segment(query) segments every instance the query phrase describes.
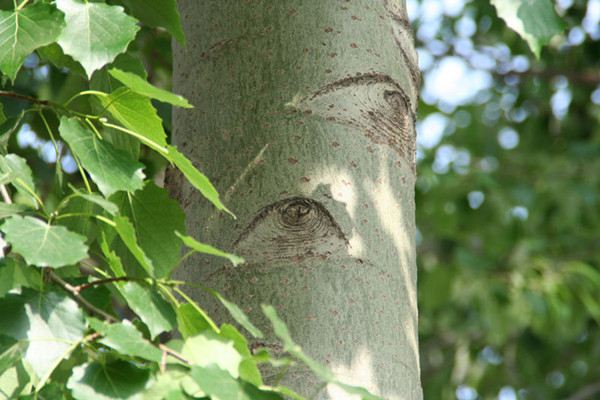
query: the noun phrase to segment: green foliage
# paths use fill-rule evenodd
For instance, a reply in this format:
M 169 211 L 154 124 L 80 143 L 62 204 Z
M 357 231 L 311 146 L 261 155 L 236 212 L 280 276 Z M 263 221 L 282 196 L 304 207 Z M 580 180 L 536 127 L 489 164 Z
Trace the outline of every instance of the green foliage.
M 0 185 L 4 202 L 0 203 L 0 229 L 9 253 L 0 260 L 0 396 L 24 399 L 186 399 L 197 396 L 218 399 L 283 399 L 283 393 L 300 398 L 289 389 L 265 386 L 258 365 L 279 362 L 263 351 L 257 357 L 254 342 L 249 342 L 232 324 L 219 326 L 184 292 L 190 283 L 172 280 L 172 273 L 186 256 L 196 252 L 217 256 L 239 268 L 244 259 L 201 242 L 185 234 L 184 213 L 166 190 L 153 182 L 157 172 L 172 163 L 213 206 L 230 214 L 213 185 L 184 154 L 168 144 L 169 107 L 192 108 L 186 99 L 151 83 L 137 51 L 154 27 L 166 28 L 180 43 L 185 43 L 175 1 L 142 1 L 26 0 L 0 12 L 0 70 L 15 86 L 0 93 L 10 101 L 0 104 L 0 121 L 3 151 L 0 157 Z M 40 91 L 41 99 L 19 92 L 33 56 L 48 69 L 53 86 Z M 43 155 L 56 165 L 51 169 L 23 146 L 15 146 L 14 133 L 25 128 L 24 122 L 43 135 L 48 150 Z M 210 288 L 205 288 L 253 338 L 264 337 L 240 308 Z M 69 172 L 63 161 L 70 156 L 74 164 Z M 294 354 L 299 361 L 309 360 L 298 350 Z M 182 258 L 182 246 L 190 248 Z M 168 340 L 178 334 L 183 340 Z

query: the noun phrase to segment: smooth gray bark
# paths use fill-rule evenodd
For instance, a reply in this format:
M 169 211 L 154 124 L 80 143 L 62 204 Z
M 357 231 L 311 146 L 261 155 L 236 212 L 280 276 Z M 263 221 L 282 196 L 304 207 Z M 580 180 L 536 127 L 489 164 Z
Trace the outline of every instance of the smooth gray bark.
M 174 173 L 168 174 L 167 184 L 185 208 L 189 233 L 198 238 L 244 256 L 248 263 L 236 269 L 218 260 L 200 257 L 191 259 L 179 272 L 180 277 L 212 286 L 243 307 L 265 332 L 270 329 L 260 310 L 260 303 L 273 304 L 305 351 L 328 365 L 343 382 L 364 386 L 388 399 L 421 399 L 418 356 L 414 202 L 415 162 L 414 114 L 416 110 L 419 80 L 414 47 L 403 0 L 181 0 L 180 9 L 188 43 L 186 48 L 175 47 L 174 89 L 195 104 L 195 110 L 174 112 L 174 142 L 211 178 L 238 220 L 217 212 Z M 305 394 L 313 394 L 317 382 L 307 370 L 293 369 L 282 382 Z M 220 320 L 228 319 L 224 311 L 197 293 L 192 293 Z M 320 398 L 350 398 L 329 387 L 321 391 Z M 277 345 L 265 344 L 277 352 Z

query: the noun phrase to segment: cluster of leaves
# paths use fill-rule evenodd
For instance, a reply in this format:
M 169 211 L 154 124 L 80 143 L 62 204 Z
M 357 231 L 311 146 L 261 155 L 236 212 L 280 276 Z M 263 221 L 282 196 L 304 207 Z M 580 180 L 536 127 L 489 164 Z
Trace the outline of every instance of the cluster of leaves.
M 0 398 L 47 399 L 184 399 L 188 398 L 253 399 L 303 398 L 286 387 L 264 385 L 258 365 L 267 364 L 285 370 L 296 360 L 304 363 L 321 379 L 365 398 L 376 398 L 364 390 L 338 383 L 330 372 L 302 352 L 292 340 L 284 324 L 270 305 L 263 308 L 289 357 L 274 359 L 266 349 L 254 348 L 233 324 L 218 325 L 183 290 L 189 283 L 170 279 L 174 270 L 180 263 L 182 246 L 190 249 L 183 259 L 196 251 L 224 258 L 236 266 L 244 261 L 185 235 L 184 214 L 165 189 L 153 183 L 148 164 L 172 165 L 216 208 L 231 215 L 208 179 L 174 146 L 169 145 L 163 122 L 155 107 L 158 103 L 187 108 L 192 106 L 184 98 L 150 84 L 143 64 L 127 50 L 133 46 L 141 24 L 166 30 L 183 45 L 184 38 L 174 0 L 126 0 L 108 3 L 83 0 L 23 0 L 0 12 L 0 69 L 5 87 L 14 84 L 25 61 L 34 51 L 43 62 L 83 82 L 82 90 L 63 94 L 64 101 L 44 99 L 13 91 L 0 91 L 0 96 L 23 105 L 19 113 L 7 119 L 0 108 L 2 128 L 0 163 L 0 188 L 4 201 L 0 206 L 1 231 L 6 245 L 0 268 Z M 25 120 L 42 126 L 55 149 L 55 172 L 52 185 L 41 187 L 26 159 L 9 150 L 13 137 Z M 256 339 L 264 337 L 239 308 L 211 290 L 204 288 L 230 311 L 233 319 Z M 74 177 L 64 173 L 60 160 L 68 153 L 75 160 L 79 174 Z

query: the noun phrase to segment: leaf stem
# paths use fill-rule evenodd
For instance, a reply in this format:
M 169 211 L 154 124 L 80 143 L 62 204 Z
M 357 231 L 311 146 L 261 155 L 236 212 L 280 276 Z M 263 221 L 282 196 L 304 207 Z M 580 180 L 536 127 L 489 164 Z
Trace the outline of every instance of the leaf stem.
M 22 9 L 29 1 L 30 0 L 24 0 L 16 9 L 16 11 L 18 11 Z
M 184 363 L 191 366 L 191 362 L 184 357 L 184 356 L 172 349 L 161 343 L 157 345 L 161 350 L 175 358 Z
M 64 106 L 67 106 L 73 101 L 79 97 L 86 95 L 92 95 L 104 97 L 110 96 L 106 93 L 98 91 L 92 90 L 87 90 L 75 94 L 64 103 Z
M 163 154 L 164 155 L 168 154 L 168 149 L 137 133 L 131 130 L 124 128 L 120 126 L 109 123 L 100 119 L 100 121 L 104 126 L 112 128 L 128 134 L 134 137 L 150 147 L 151 148 Z

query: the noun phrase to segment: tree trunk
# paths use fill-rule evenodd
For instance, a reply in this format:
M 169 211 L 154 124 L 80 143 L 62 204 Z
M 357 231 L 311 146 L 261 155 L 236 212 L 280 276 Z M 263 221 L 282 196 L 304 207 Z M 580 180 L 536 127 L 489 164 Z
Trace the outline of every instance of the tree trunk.
M 238 220 L 218 212 L 176 176 L 169 174 L 167 184 L 183 204 L 187 216 L 188 232 L 199 239 L 243 256 L 247 263 L 235 269 L 217 259 L 193 258 L 179 271 L 179 277 L 218 288 L 223 295 L 241 306 L 264 331 L 270 331 L 259 304 L 273 304 L 305 351 L 328 365 L 342 381 L 363 386 L 388 399 L 420 399 L 414 220 L 415 149 L 414 124 L 419 82 L 414 45 L 403 0 L 182 0 L 180 9 L 188 43 L 187 48 L 174 47 L 174 89 L 195 104 L 195 110 L 174 112 L 174 141 L 211 179 Z M 289 372 L 283 382 L 304 394 L 313 394 L 317 387 L 316 379 L 302 367 Z M 227 320 L 224 309 L 208 304 L 198 291 L 194 294 L 218 320 Z M 328 386 L 318 398 L 350 398 Z

